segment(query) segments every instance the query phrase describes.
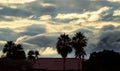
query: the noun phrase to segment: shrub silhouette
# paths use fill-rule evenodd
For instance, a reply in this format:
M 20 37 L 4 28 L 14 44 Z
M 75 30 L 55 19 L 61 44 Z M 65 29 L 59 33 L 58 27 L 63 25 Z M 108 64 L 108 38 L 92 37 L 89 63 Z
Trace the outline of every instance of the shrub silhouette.
M 6 41 L 8 42 L 4 45 L 3 52 L 4 53 L 6 53 L 6 58 L 15 59 L 26 59 L 25 53 L 23 49 L 21 44 L 16 44 L 12 41 Z
M 104 50 L 99 52 L 94 52 L 90 54 L 90 56 L 89 61 L 88 59 L 85 63 L 85 69 L 89 69 L 85 71 L 120 71 L 120 67 L 119 69 L 120 63 L 120 54 L 116 52 L 115 52 L 112 50 Z
M 36 51 L 30 50 L 28 53 L 28 60 L 31 61 L 35 61 L 33 60 L 38 59 L 38 55 L 40 55 L 38 51 Z

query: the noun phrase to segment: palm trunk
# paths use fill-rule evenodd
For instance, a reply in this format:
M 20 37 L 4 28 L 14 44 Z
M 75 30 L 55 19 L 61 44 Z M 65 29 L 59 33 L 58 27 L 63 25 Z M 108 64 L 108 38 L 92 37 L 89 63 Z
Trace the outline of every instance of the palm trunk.
M 80 71 L 82 71 L 83 63 L 83 61 L 81 57 L 80 59 Z
M 83 62 L 82 61 L 81 55 L 79 55 L 79 60 L 80 62 L 79 63 L 80 71 L 82 71 Z
M 66 58 L 64 56 L 63 61 L 63 70 L 65 71 L 66 69 L 65 65 L 66 63 Z
M 78 58 L 78 71 L 82 71 L 82 62 L 81 58 Z

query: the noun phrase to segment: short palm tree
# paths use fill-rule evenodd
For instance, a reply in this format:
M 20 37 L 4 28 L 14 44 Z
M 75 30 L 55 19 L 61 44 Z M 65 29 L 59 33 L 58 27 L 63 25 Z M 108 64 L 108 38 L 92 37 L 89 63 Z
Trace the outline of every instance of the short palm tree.
M 35 51 L 35 59 L 38 59 L 38 55 L 40 55 L 38 51 Z
M 35 59 L 34 53 L 35 55 L 34 51 L 30 50 L 28 53 L 28 60 L 30 61 L 34 61 Z
M 58 54 L 59 54 L 63 57 L 64 61 L 63 60 L 64 67 L 63 68 L 65 71 L 65 59 L 67 56 L 67 54 L 72 52 L 72 49 L 70 44 L 71 40 L 67 34 L 61 34 L 59 38 L 58 39 L 56 47 L 57 49 Z

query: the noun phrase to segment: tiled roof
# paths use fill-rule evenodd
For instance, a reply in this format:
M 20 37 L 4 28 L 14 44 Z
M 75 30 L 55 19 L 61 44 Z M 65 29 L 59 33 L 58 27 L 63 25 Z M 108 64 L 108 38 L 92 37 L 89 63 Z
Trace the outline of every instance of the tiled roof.
M 62 58 L 42 58 L 35 60 L 33 64 L 33 67 L 39 69 L 53 70 L 63 70 L 64 63 L 63 65 L 63 63 L 64 59 Z M 66 58 L 65 62 L 65 66 L 66 70 L 76 70 L 80 69 L 80 64 L 81 66 L 80 62 L 81 60 L 77 58 Z

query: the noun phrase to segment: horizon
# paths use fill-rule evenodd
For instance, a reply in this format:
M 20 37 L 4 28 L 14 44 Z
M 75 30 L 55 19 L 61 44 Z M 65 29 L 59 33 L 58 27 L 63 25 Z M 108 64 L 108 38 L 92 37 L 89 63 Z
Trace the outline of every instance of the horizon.
M 5 1 L 0 1 L 0 55 L 2 55 L 2 50 L 6 41 L 14 41 L 15 43 L 22 44 L 24 49 L 26 53 L 30 50 L 38 50 L 40 54 L 40 57 L 51 57 L 56 58 L 61 57 L 57 52 L 55 48 L 56 46 L 57 39 L 60 35 L 61 34 L 66 33 L 70 35 L 71 38 L 75 33 L 79 31 L 83 32 L 86 37 L 88 38 L 88 42 L 87 46 L 85 50 L 87 54 L 86 58 L 88 58 L 90 54 L 91 53 L 95 51 L 101 51 L 105 49 L 109 50 L 113 50 L 117 52 L 120 52 L 120 25 L 120 9 L 119 4 L 120 6 L 120 0 L 59 0 L 16 0 L 3 0 Z M 74 57 L 74 51 L 70 54 L 68 54 L 68 58 L 70 57 Z

